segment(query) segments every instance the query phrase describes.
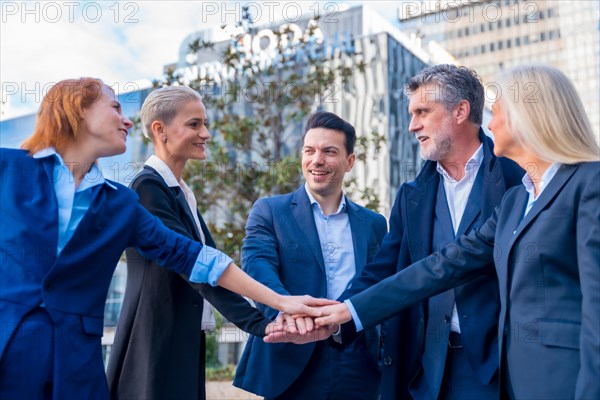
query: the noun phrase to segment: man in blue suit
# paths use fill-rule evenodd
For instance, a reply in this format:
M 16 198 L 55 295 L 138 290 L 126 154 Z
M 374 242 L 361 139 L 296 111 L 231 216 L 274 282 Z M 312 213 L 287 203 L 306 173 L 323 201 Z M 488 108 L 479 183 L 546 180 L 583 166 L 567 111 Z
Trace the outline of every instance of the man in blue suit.
M 466 68 L 449 65 L 438 65 L 425 69 L 409 81 L 406 87 L 411 118 L 409 129 L 419 141 L 422 159 L 427 160 L 415 181 L 402 185 L 397 195 L 390 217 L 390 230 L 375 261 L 367 266 L 343 298 L 356 294 L 450 243 L 457 237 L 479 227 L 492 213 L 507 189 L 520 183 L 523 171 L 510 160 L 494 157 L 493 142 L 481 130 L 484 90 L 476 74 Z M 411 398 L 418 399 L 489 399 L 498 397 L 498 376 L 497 329 L 499 309 L 498 280 L 491 268 L 488 273 L 469 283 L 444 292 L 408 309 L 386 321 L 382 326 L 384 345 L 382 376 L 382 400 Z M 357 332 L 354 323 L 344 325 L 344 342 Z
M 295 191 L 284 195 L 258 200 L 249 215 L 242 253 L 242 264 L 245 271 L 253 277 L 279 293 L 299 295 L 303 294 L 336 299 L 346 290 L 352 279 L 374 257 L 387 230 L 387 223 L 383 216 L 358 205 L 347 199 L 342 189 L 344 175 L 352 169 L 355 159 L 353 151 L 355 139 L 354 127 L 334 114 L 320 111 L 309 118 L 303 138 L 302 171 L 307 183 Z M 379 334 L 373 329 L 344 349 L 331 340 L 299 345 L 287 343 L 267 344 L 260 337 L 250 336 L 237 370 L 234 385 L 269 399 L 301 400 L 350 399 L 364 400 L 377 399 L 379 394 L 380 373 L 377 360 L 379 352 Z M 258 308 L 268 317 L 275 318 L 279 313 L 274 309 L 258 304 Z M 301 319 L 298 324 L 300 332 L 306 329 Z M 307 325 L 311 325 L 313 320 L 306 320 Z

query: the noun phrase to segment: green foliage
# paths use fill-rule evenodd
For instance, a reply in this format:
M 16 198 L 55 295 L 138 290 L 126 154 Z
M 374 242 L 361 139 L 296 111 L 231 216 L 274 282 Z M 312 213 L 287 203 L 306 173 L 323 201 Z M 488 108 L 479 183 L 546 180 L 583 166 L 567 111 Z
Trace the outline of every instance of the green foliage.
M 229 364 L 231 365 L 216 367 L 206 367 L 206 381 L 232 381 L 235 374 L 236 366 Z
M 304 32 L 295 31 L 289 26 L 281 28 L 273 37 L 274 42 L 267 57 L 251 45 L 257 33 L 247 8 L 243 8 L 242 20 L 237 24 L 237 31 L 225 47 L 199 39 L 194 40 L 188 48 L 193 59 L 206 59 L 206 55 L 216 56 L 225 68 L 218 73 L 199 75 L 185 78 L 172 69 L 167 70 L 162 81 L 154 81 L 155 86 L 186 84 L 202 93 L 209 117 L 213 138 L 209 144 L 209 159 L 202 162 L 188 162 L 184 177 L 197 196 L 199 206 L 209 222 L 209 228 L 219 247 L 238 262 L 246 218 L 254 202 L 261 197 L 290 192 L 298 187 L 303 181 L 300 164 L 301 132 L 307 115 L 321 108 L 339 91 L 348 86 L 354 74 L 363 74 L 368 66 L 352 44 L 333 48 L 322 41 L 317 18 L 309 21 Z M 359 136 L 357 143 L 357 162 L 367 162 L 369 148 L 379 149 L 383 137 L 372 131 L 368 136 Z M 378 208 L 379 201 L 374 191 L 368 187 L 360 193 L 361 201 L 369 207 Z M 346 186 L 356 189 L 356 181 L 350 181 Z

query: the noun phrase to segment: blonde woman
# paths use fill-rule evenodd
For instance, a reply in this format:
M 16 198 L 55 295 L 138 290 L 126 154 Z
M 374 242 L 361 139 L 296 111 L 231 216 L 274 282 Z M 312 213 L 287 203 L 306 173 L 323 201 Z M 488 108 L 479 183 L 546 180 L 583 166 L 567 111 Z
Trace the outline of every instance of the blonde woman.
M 128 270 L 126 290 L 115 341 L 112 349 L 107 371 L 111 397 L 115 399 L 146 399 L 157 398 L 205 399 L 205 333 L 214 329 L 214 318 L 211 319 L 211 304 L 215 306 L 228 320 L 253 335 L 264 336 L 270 321 L 240 296 L 221 287 L 204 284 L 191 287 L 186 280 L 178 274 L 161 267 L 132 248 L 127 251 Z M 191 190 L 181 178 L 187 160 L 204 160 L 207 156 L 207 143 L 210 139 L 205 106 L 197 92 L 186 86 L 174 86 L 157 89 L 149 94 L 140 110 L 143 134 L 153 142 L 155 154 L 146 161 L 143 171 L 132 181 L 131 186 L 138 195 L 141 204 L 170 228 L 195 240 L 215 247 L 215 243 L 196 207 L 196 200 Z

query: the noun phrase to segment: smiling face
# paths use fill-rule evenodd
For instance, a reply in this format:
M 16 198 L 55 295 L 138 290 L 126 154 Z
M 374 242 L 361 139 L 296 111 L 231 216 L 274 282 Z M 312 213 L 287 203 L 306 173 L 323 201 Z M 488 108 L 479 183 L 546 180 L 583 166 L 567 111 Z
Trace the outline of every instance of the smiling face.
M 104 85 L 101 96 L 88 107 L 83 110 L 77 141 L 83 143 L 95 152 L 95 158 L 111 156 L 124 153 L 126 149 L 126 141 L 128 130 L 133 124 L 129 119 L 122 114 L 121 105 L 116 99 L 113 91 Z
M 308 130 L 304 138 L 302 153 L 302 170 L 309 189 L 315 198 L 324 198 L 330 196 L 339 196 L 342 192 L 342 186 L 345 173 L 350 171 L 353 166 L 355 158 L 354 154 L 348 155 L 345 146 L 345 134 L 340 131 L 324 128 L 314 128 Z
M 163 131 L 158 133 L 158 139 L 164 146 L 164 156 L 173 161 L 185 163 L 188 159 L 203 160 L 207 158 L 206 148 L 206 144 L 210 138 L 210 134 L 207 127 L 206 109 L 203 103 L 199 100 L 192 100 L 181 104 L 176 115 L 168 124 L 163 124 L 159 129 Z
M 421 157 L 426 160 L 440 161 L 442 162 L 450 156 L 452 148 L 454 129 L 452 116 L 452 112 L 447 110 L 444 105 L 436 101 L 435 94 L 440 92 L 436 90 L 434 85 L 430 84 L 418 88 L 410 97 L 408 109 L 411 119 L 409 127 L 409 131 L 415 135 L 420 145 Z

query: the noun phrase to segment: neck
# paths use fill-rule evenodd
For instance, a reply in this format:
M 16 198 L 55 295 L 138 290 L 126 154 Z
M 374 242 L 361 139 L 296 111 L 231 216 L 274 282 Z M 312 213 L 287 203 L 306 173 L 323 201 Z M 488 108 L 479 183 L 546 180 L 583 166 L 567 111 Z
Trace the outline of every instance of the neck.
M 335 213 L 338 209 L 341 202 L 342 194 L 341 190 L 337 195 L 328 195 L 322 196 L 311 191 L 311 193 L 315 199 L 319 204 L 324 215 L 328 216 Z
M 524 169 L 530 178 L 533 183 L 534 187 L 534 194 L 537 198 L 541 191 L 541 180 L 544 174 L 552 164 L 551 162 L 544 161 L 534 156 L 529 157 L 525 157 L 520 160 L 515 160 L 520 167 Z
M 90 169 L 92 165 L 97 161 L 97 157 L 88 151 L 86 153 L 85 148 L 80 148 L 74 144 L 69 146 L 68 146 L 59 153 L 64 163 L 73 175 L 75 182 L 75 187 L 77 188 L 85 175 Z
M 166 152 L 160 149 L 156 148 L 155 151 L 155 155 L 163 161 L 167 165 L 174 175 L 178 182 L 181 181 L 183 170 L 185 168 L 186 160 L 177 160 L 173 157 L 169 156 Z
M 465 176 L 465 167 L 467 163 L 482 143 L 479 139 L 477 131 L 471 133 L 468 140 L 461 142 L 456 140 L 452 143 L 452 147 L 447 157 L 439 161 L 442 166 L 451 177 L 457 181 L 459 181 Z

